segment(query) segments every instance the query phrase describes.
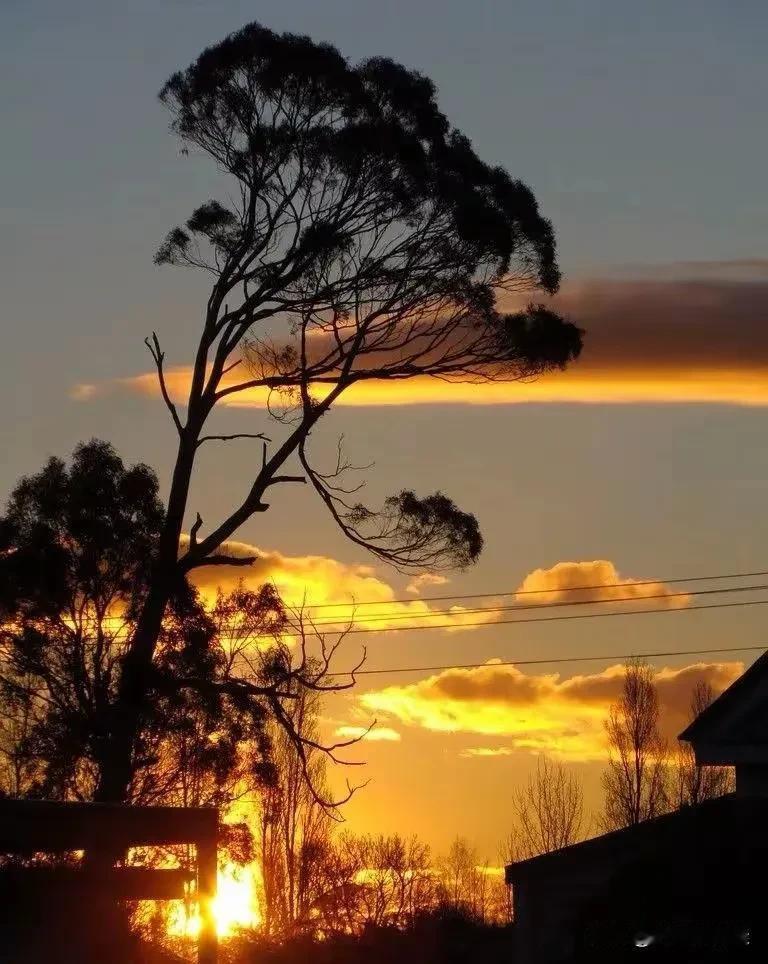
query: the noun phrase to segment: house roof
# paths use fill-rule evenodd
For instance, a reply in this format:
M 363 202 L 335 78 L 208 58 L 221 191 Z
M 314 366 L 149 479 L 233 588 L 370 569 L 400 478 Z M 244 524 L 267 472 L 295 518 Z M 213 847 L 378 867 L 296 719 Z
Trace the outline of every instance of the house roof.
M 750 667 L 725 690 L 680 734 L 679 739 L 694 743 L 699 740 L 710 742 L 732 742 L 734 736 L 733 729 L 754 709 L 762 709 L 768 702 L 768 651 L 759 657 Z M 768 731 L 768 716 L 765 723 Z
M 746 798 L 731 794 L 688 807 L 545 854 L 506 866 L 506 883 L 515 883 L 535 877 L 579 871 L 603 859 L 618 863 L 660 853 L 678 853 L 688 846 L 697 852 L 704 847 L 711 850 L 714 846 L 732 852 L 750 852 L 761 846 L 768 852 L 768 798 Z

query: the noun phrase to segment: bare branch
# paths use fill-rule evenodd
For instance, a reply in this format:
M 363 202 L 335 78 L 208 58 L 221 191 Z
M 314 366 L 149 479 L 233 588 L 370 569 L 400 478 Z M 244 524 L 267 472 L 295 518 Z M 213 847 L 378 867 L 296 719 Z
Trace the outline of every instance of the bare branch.
M 194 569 L 209 566 L 225 566 L 246 567 L 252 565 L 258 558 L 258 556 L 236 556 L 224 554 L 214 554 L 207 556 L 198 556 L 188 553 L 179 560 L 183 572 L 188 572 Z
M 280 476 L 275 476 L 267 482 L 267 487 L 277 484 L 284 483 L 302 483 L 306 485 L 307 481 L 306 477 L 302 476 L 278 475 Z
M 262 433 L 236 433 L 228 435 L 210 435 L 202 436 L 197 442 L 197 447 L 208 441 L 228 441 L 240 439 L 256 439 L 268 442 L 272 440 Z
M 162 397 L 170 413 L 175 426 L 179 435 L 182 436 L 183 428 L 176 407 L 172 401 L 168 392 L 165 378 L 163 365 L 165 356 L 164 352 L 161 351 L 157 334 L 153 331 L 151 341 L 149 337 L 145 338 L 145 344 L 150 352 L 156 365 Z
M 197 535 L 200 529 L 203 524 L 203 520 L 198 511 L 196 516 L 196 520 L 190 530 L 189 545 L 191 550 L 195 549 L 197 545 Z

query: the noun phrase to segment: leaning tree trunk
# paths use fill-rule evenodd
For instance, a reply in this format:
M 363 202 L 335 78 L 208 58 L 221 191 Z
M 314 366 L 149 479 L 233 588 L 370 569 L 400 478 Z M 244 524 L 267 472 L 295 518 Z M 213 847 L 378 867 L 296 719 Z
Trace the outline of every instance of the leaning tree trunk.
M 99 802 L 123 803 L 128 800 L 133 773 L 134 749 L 141 727 L 151 680 L 152 665 L 166 610 L 179 577 L 178 552 L 201 421 L 190 414 L 190 418 L 181 433 L 177 459 L 173 475 L 165 522 L 159 539 L 157 556 L 151 575 L 149 589 L 141 609 L 134 633 L 123 661 L 117 696 L 112 708 L 107 750 L 102 761 L 95 798 Z

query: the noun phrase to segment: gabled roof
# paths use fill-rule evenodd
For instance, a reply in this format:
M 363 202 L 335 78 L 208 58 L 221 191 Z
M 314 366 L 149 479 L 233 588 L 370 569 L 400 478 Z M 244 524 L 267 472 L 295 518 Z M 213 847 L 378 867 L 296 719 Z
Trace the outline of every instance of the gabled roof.
M 741 736 L 738 729 L 745 719 L 757 710 L 764 712 L 766 728 L 766 744 L 768 744 L 768 651 L 762 655 L 681 733 L 679 739 L 694 743 L 701 741 L 714 744 L 738 742 Z

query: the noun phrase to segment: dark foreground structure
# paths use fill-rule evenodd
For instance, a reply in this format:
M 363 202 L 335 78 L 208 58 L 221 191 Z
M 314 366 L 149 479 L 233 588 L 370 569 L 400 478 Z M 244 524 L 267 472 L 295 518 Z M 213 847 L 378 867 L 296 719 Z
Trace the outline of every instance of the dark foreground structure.
M 680 736 L 693 745 L 698 765 L 735 766 L 736 793 L 693 806 L 544 855 L 507 866 L 505 879 L 513 886 L 516 964 L 553 964 L 570 961 L 598 962 L 649 961 L 732 961 L 765 959 L 768 944 L 763 880 L 768 859 L 768 654 L 764 654 Z
M 28 864 L 28 858 L 42 854 L 60 856 L 79 851 L 121 853 L 131 848 L 192 844 L 196 852 L 196 879 L 202 924 L 197 956 L 200 964 L 217 964 L 217 940 L 210 904 L 216 892 L 218 810 L 209 808 L 136 807 L 119 805 L 0 799 L 0 854 L 21 859 L 0 868 L 0 962 L 116 960 L 119 935 L 112 930 L 116 916 L 110 912 L 122 900 L 182 898 L 187 875 L 182 871 L 137 867 L 101 867 L 85 862 L 74 864 Z
M 517 962 L 521 964 L 568 961 L 617 962 L 636 960 L 728 960 L 749 959 L 765 941 L 761 930 L 765 916 L 763 888 L 754 885 L 764 872 L 768 855 L 768 800 L 750 799 L 729 795 L 507 867 L 507 881 L 513 885 Z

